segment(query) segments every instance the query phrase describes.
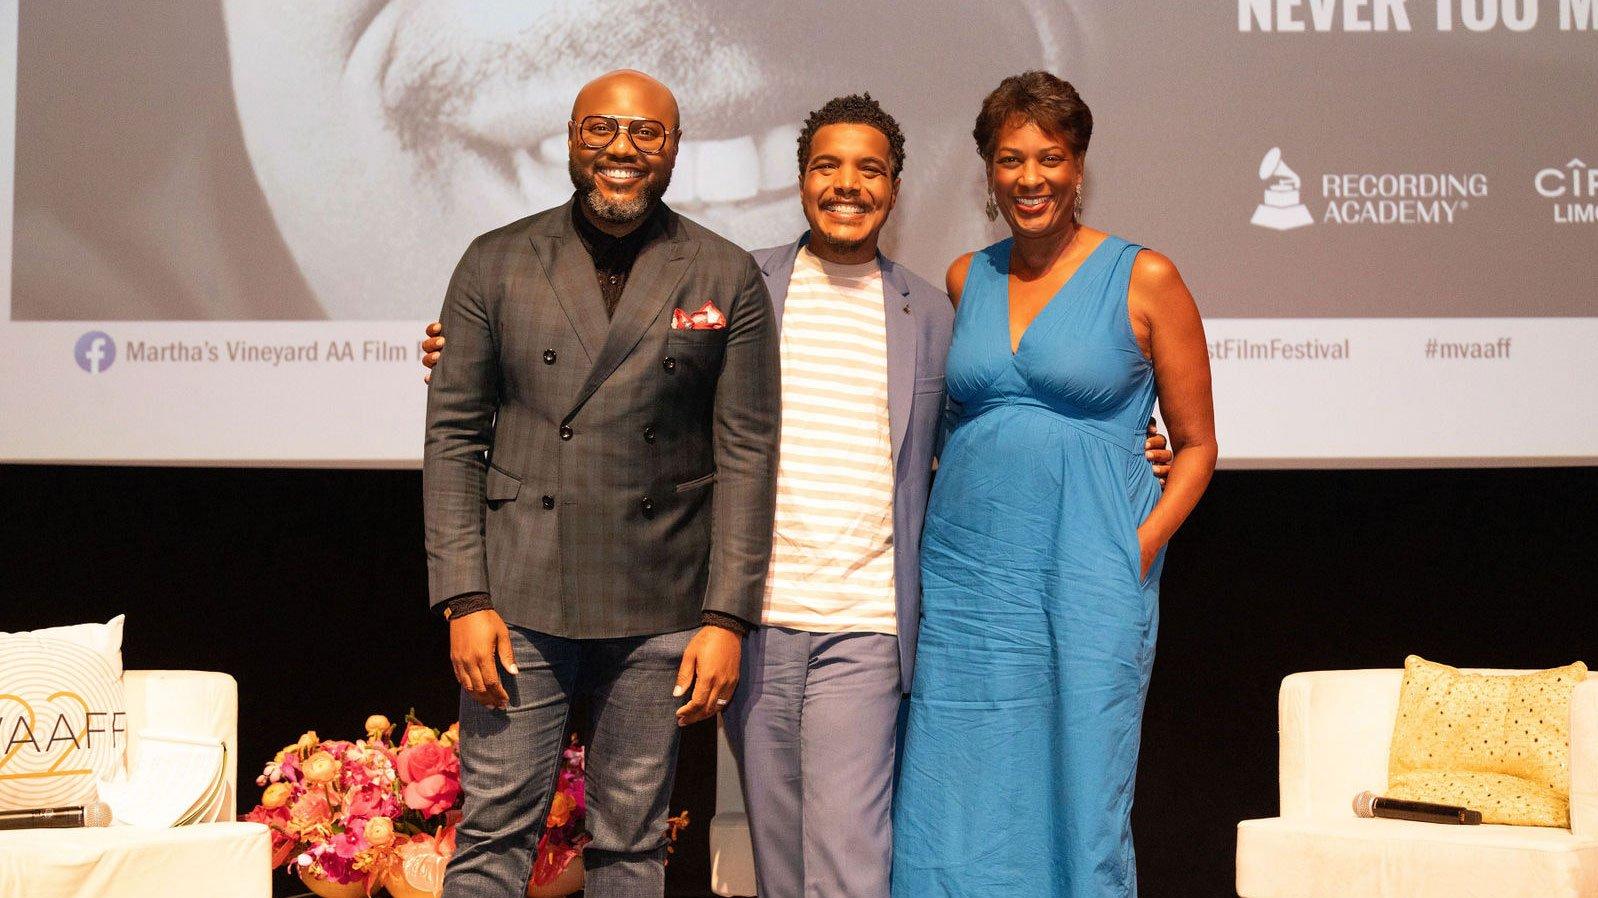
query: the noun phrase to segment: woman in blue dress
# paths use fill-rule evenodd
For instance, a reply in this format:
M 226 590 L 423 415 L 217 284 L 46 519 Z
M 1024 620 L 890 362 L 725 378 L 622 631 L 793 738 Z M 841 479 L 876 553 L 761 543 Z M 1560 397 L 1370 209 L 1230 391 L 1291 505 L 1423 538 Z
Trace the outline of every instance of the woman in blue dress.
M 1197 307 L 1170 260 L 1081 223 L 1082 168 L 1093 122 L 1073 86 L 1043 71 L 1007 78 L 984 102 L 974 133 L 990 186 L 989 215 L 1002 214 L 1012 237 L 954 262 L 947 285 L 958 307 L 946 378 L 953 422 L 935 480 L 922 544 L 923 615 L 895 813 L 894 898 L 1132 897 L 1137 891 L 1130 813 L 1143 707 L 1153 657 L 1160 569 L 1166 543 L 1194 507 L 1209 481 L 1216 457 L 1207 351 Z M 1163 493 L 1142 454 L 1145 429 L 1157 395 L 1175 455 Z

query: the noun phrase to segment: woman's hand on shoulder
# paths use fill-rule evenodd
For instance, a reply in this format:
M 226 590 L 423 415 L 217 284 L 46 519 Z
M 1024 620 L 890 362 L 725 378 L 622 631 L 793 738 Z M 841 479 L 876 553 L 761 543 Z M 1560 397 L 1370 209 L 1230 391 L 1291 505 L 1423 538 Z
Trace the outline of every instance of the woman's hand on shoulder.
M 953 305 L 957 307 L 975 252 L 968 252 L 959 257 L 951 263 L 946 274 L 946 290 Z

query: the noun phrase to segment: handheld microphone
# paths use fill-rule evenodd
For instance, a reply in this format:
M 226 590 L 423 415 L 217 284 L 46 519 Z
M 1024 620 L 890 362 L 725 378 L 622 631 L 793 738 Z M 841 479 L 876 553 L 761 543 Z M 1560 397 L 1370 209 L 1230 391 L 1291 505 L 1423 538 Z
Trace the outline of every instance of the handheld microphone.
M 40 828 L 106 827 L 110 825 L 112 816 L 110 807 L 103 802 L 94 801 L 84 805 L 37 809 L 27 809 L 0 811 L 0 831 Z
M 1375 817 L 1457 825 L 1479 825 L 1482 821 L 1482 812 L 1462 807 L 1414 801 L 1379 796 L 1367 790 L 1355 796 L 1353 804 L 1355 815 L 1364 818 Z

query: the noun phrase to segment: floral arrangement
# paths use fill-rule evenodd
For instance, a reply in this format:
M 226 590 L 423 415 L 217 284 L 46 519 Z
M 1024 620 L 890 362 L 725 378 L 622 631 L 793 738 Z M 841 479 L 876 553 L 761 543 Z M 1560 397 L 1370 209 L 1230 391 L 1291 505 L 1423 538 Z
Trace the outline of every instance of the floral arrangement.
M 256 782 L 264 789 L 260 804 L 243 816 L 244 820 L 265 824 L 271 830 L 273 866 L 287 865 L 300 874 L 341 884 L 362 883 L 368 895 L 410 855 L 424 853 L 447 858 L 454 850 L 454 828 L 461 792 L 457 724 L 440 733 L 407 714 L 407 725 L 398 743 L 391 740 L 394 727 L 380 714 L 367 718 L 365 738 L 354 741 L 323 740 L 312 730 L 276 754 Z
M 561 875 L 573 859 L 578 857 L 591 838 L 584 828 L 586 813 L 585 788 L 585 751 L 574 732 L 562 754 L 562 763 L 543 836 L 538 847 L 531 881 L 533 885 L 542 886 L 547 885 Z
M 444 866 L 455 851 L 455 830 L 461 797 L 458 723 L 443 731 L 428 727 L 409 713 L 399 741 L 392 740 L 394 726 L 383 715 L 372 715 L 365 723 L 365 738 L 354 741 L 323 740 L 312 730 L 278 752 L 255 782 L 264 789 L 261 802 L 240 819 L 267 825 L 272 837 L 272 866 L 284 866 L 306 878 L 345 885 L 359 884 L 368 895 L 383 884 L 400 893 L 399 877 L 409 886 L 405 893 L 440 891 Z M 544 833 L 538 847 L 531 885 L 543 886 L 559 878 L 591 839 L 583 827 L 586 819 L 584 749 L 574 733 L 562 755 L 562 764 Z

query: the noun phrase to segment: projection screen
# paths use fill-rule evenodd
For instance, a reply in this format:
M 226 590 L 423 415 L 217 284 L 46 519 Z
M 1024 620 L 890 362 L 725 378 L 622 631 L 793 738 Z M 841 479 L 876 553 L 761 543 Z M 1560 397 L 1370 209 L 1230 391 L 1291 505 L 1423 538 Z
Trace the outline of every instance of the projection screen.
M 951 258 L 1004 236 L 983 215 L 983 175 L 969 132 L 980 100 L 1004 75 L 1044 67 L 1076 83 L 1097 121 L 1087 166 L 1085 221 L 1171 256 L 1206 314 L 1224 465 L 1591 464 L 1598 458 L 1598 251 L 1598 0 L 1305 0 L 889 2 L 590 0 L 586 3 L 418 0 L 3 0 L 0 4 L 0 373 L 0 461 L 409 466 L 419 462 L 425 393 L 417 343 L 459 255 L 474 235 L 567 199 L 565 123 L 578 86 L 612 67 L 639 67 L 675 88 L 684 114 L 681 154 L 667 203 L 751 249 L 792 240 L 803 230 L 794 139 L 807 112 L 836 94 L 868 90 L 902 121 L 908 146 L 900 200 L 883 249 L 936 284 Z

